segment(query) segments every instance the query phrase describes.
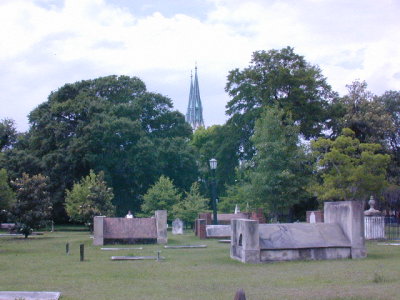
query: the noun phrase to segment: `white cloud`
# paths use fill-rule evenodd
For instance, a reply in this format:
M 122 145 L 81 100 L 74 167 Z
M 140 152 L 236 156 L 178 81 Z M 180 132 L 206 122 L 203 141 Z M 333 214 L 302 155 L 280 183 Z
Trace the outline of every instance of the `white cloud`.
M 0 38 L 3 42 L 0 52 L 1 73 L 0 118 L 8 117 L 16 119 L 20 129 L 27 129 L 26 116 L 33 108 L 45 100 L 48 94 L 65 83 L 112 74 L 124 74 L 138 76 L 144 80 L 149 89 L 170 96 L 179 110 L 185 113 L 188 94 L 190 69 L 198 62 L 201 93 L 207 126 L 225 121 L 224 108 L 229 97 L 223 92 L 228 71 L 237 67 L 242 68 L 248 65 L 253 51 L 292 46 L 310 62 L 319 65 L 333 88 L 344 94 L 346 85 L 356 79 L 366 80 L 373 92 L 378 93 L 399 87 L 400 54 L 397 50 L 400 42 L 398 14 L 400 10 L 400 4 L 395 0 L 355 0 L 350 2 L 345 0 L 323 0 L 281 1 L 275 0 L 233 1 L 211 0 L 197 10 L 202 12 L 202 17 L 180 13 L 172 14 L 173 8 L 160 6 L 161 0 L 149 15 L 141 15 L 143 8 L 128 8 L 120 6 L 120 1 L 90 0 L 65 0 L 62 6 L 59 1 L 46 0 L 26 1 L 4 1 L 0 5 L 0 20 L 2 28 Z M 196 7 L 185 7 L 186 11 L 196 11 Z M 200 5 L 201 1 L 194 1 L 192 5 Z M 203 17 L 206 6 L 208 11 Z

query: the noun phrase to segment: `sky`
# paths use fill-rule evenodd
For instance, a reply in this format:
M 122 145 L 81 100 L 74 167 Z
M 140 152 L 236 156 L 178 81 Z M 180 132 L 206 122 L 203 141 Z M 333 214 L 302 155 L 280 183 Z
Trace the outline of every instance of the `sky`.
M 365 80 L 370 91 L 379 96 L 387 90 L 400 90 L 400 0 L 170 0 L 0 0 L 0 119 L 9 118 L 15 120 L 19 132 L 29 130 L 28 114 L 40 104 L 46 101 L 49 94 L 68 83 L 111 75 L 137 76 L 144 81 L 149 91 L 160 93 L 172 99 L 174 108 L 185 114 L 188 102 L 191 72 L 197 64 L 205 125 L 223 124 L 228 118 L 225 114 L 225 107 L 230 98 L 225 91 L 226 79 L 230 70 L 245 68 L 249 65 L 253 51 L 277 49 L 291 46 L 310 63 L 320 67 L 329 84 L 341 95 L 346 94 L 346 86 L 356 80 Z

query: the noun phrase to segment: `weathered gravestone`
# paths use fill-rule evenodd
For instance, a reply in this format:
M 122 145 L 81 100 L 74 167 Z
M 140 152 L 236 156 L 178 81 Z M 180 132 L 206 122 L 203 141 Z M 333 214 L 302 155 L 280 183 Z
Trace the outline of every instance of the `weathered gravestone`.
M 172 234 L 176 235 L 181 234 L 183 234 L 183 222 L 178 218 L 176 219 L 172 222 Z

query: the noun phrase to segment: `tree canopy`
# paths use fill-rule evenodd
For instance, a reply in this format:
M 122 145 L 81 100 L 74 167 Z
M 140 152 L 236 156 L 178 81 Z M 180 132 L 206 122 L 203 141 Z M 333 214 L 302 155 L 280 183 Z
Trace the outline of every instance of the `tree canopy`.
M 72 190 L 66 190 L 66 202 L 65 200 L 66 211 L 71 221 L 83 223 L 92 229 L 93 225 L 93 217 L 101 215 L 111 217 L 115 216 L 115 208 L 112 203 L 113 195 L 112 189 L 108 187 L 104 179 L 104 172 L 100 172 L 97 176 L 91 169 L 89 175 L 83 178 L 81 181 L 74 184 Z
M 200 194 L 198 182 L 194 182 L 191 187 L 189 192 L 185 192 L 185 198 L 176 203 L 172 207 L 172 214 L 175 218 L 179 218 L 187 224 L 193 224 L 199 213 L 207 210 L 207 204 L 209 200 L 205 198 Z
M 168 210 L 168 220 L 171 221 L 172 219 L 172 209 L 173 205 L 177 204 L 181 199 L 181 195 L 175 186 L 172 180 L 165 176 L 161 176 L 155 184 L 151 186 L 143 197 L 144 200 L 142 205 L 142 209 L 143 213 L 148 215 L 153 214 L 157 210 Z
M 113 188 L 115 196 L 115 203 L 118 215 L 124 215 L 127 210 L 140 211 L 141 195 L 164 173 L 175 181 L 179 188 L 188 189 L 197 176 L 197 169 L 194 152 L 188 141 L 192 133 L 190 125 L 186 123 L 182 114 L 173 110 L 171 99 L 156 93 L 148 92 L 144 83 L 138 77 L 118 76 L 108 76 L 91 80 L 87 80 L 65 85 L 56 91 L 51 93 L 48 99 L 31 112 L 29 116 L 31 127 L 24 140 L 15 150 L 7 154 L 14 163 L 10 168 L 15 176 L 19 176 L 18 172 L 27 169 L 32 173 L 42 173 L 50 178 L 50 191 L 54 203 L 55 215 L 59 216 L 63 214 L 64 191 L 71 188 L 74 182 L 87 175 L 92 168 L 97 173 L 104 170 L 105 178 Z
M 16 199 L 15 194 L 9 185 L 7 171 L 4 169 L 0 169 L 0 211 L 5 210 L 9 210 Z
M 390 161 L 390 155 L 378 153 L 382 148 L 380 144 L 368 143 L 362 143 L 355 137 L 355 133 L 351 129 L 345 128 L 340 136 L 333 140 L 321 138 L 311 143 L 314 154 L 317 156 L 316 171 L 321 177 L 321 181 L 315 184 L 313 190 L 319 199 L 324 201 L 327 200 L 335 201 L 340 200 L 357 200 L 366 199 L 371 195 L 377 197 L 387 184 L 386 177 L 386 170 Z
M 11 183 L 16 192 L 16 201 L 12 207 L 11 212 L 12 218 L 16 223 L 17 230 L 24 234 L 26 239 L 31 234 L 33 230 L 43 226 L 50 220 L 52 207 L 48 190 L 48 186 L 49 178 L 40 174 L 31 176 L 25 173 L 24 173 L 21 178 L 17 178 L 15 181 L 11 181 Z
M 300 133 L 307 139 L 319 136 L 324 128 L 329 117 L 329 102 L 337 96 L 331 89 L 318 66 L 311 65 L 302 56 L 295 53 L 293 48 L 288 47 L 280 50 L 260 51 L 254 52 L 249 67 L 242 70 L 236 69 L 229 72 L 226 90 L 232 98 L 228 103 L 226 112 L 230 117 L 228 122 L 233 124 L 241 133 L 241 144 L 244 155 L 252 155 L 252 147 L 249 138 L 254 134 L 254 124 L 266 107 L 277 106 L 286 113 L 290 113 L 294 121 L 299 125 Z
M 269 211 L 272 216 L 279 219 L 279 216 L 289 215 L 290 209 L 294 204 L 299 202 L 307 197 L 307 185 L 311 173 L 308 167 L 304 150 L 299 144 L 299 127 L 295 125 L 291 118 L 278 108 L 269 108 L 263 113 L 261 118 L 256 121 L 255 133 L 252 140 L 256 149 L 256 154 L 253 159 L 253 166 L 249 174 L 251 185 L 250 194 L 255 201 L 256 207 L 262 207 Z

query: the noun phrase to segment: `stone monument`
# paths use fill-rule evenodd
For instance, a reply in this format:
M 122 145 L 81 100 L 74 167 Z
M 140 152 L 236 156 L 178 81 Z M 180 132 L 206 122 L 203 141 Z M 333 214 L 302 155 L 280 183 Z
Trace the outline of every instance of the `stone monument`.
M 372 195 L 368 203 L 370 207 L 368 210 L 364 211 L 364 225 L 365 239 L 371 240 L 372 239 L 384 239 L 385 237 L 385 220 L 380 211 L 375 209 L 375 203 L 376 203 L 373 197 Z
M 172 222 L 172 234 L 176 235 L 181 234 L 183 234 L 183 223 L 181 219 L 177 218 Z
M 231 219 L 231 257 L 245 263 L 256 263 L 276 261 L 299 260 L 337 259 L 348 258 L 361 258 L 366 257 L 366 252 L 364 240 L 364 232 L 363 201 L 341 201 L 337 202 L 324 202 L 324 223 L 295 223 L 259 224 L 258 221 L 246 219 Z

